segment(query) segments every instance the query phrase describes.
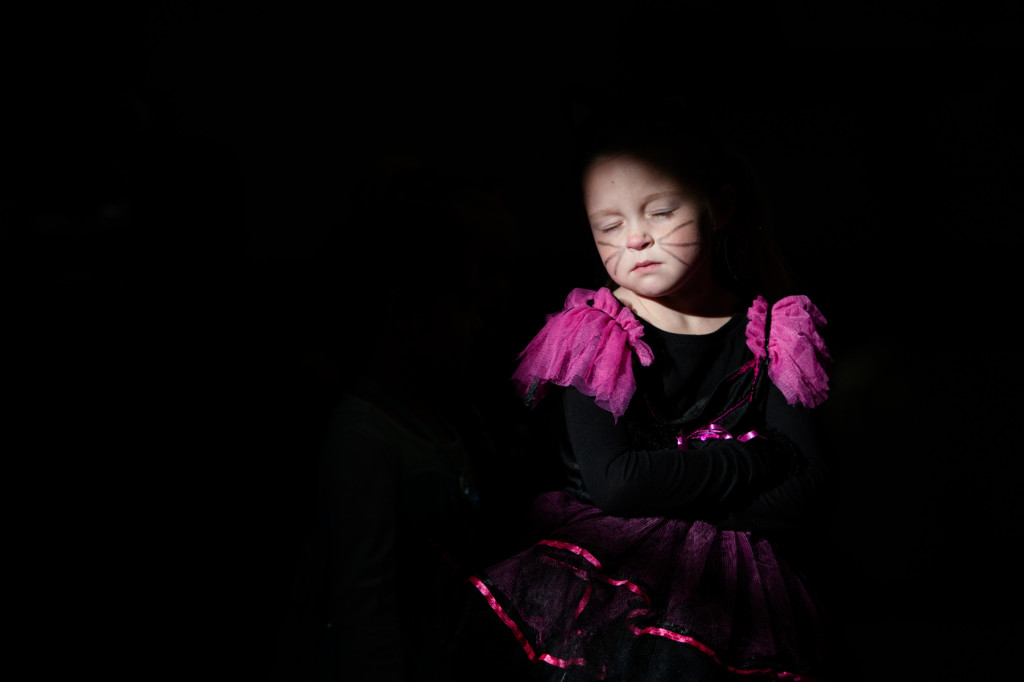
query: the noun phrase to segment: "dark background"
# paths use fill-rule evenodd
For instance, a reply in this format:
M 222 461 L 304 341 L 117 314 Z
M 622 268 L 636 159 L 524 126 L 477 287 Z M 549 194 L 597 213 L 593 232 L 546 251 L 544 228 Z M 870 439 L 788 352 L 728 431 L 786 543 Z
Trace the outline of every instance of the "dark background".
M 1020 67 L 1021 4 L 883 3 L 822 13 L 818 3 L 761 3 L 753 11 L 736 3 L 633 3 L 605 11 L 508 4 L 465 11 L 389 6 L 348 11 L 294 4 L 188 2 L 153 10 L 116 7 L 57 12 L 10 22 L 31 37 L 10 64 L 9 100 L 18 118 L 6 134 L 10 174 L 1 235 L 13 340 L 26 342 L 9 356 L 18 392 L 12 421 L 30 434 L 13 459 L 16 498 L 33 603 L 24 633 L 47 641 L 41 667 L 69 654 L 84 665 L 143 673 L 187 663 L 200 673 L 258 677 L 268 669 L 290 571 L 310 505 L 313 464 L 331 405 L 362 345 L 373 343 L 373 291 L 388 274 L 351 265 L 387 256 L 388 238 L 351 220 L 356 185 L 374 159 L 396 153 L 428 158 L 498 196 L 517 228 L 506 257 L 490 264 L 522 295 L 491 316 L 490 354 L 481 354 L 480 378 L 503 383 L 515 354 L 573 286 L 592 284 L 587 237 L 576 228 L 569 170 L 569 94 L 575 87 L 611 87 L 623 105 L 672 93 L 704 106 L 727 124 L 762 174 L 783 246 L 825 316 L 837 371 L 825 416 L 838 438 L 842 483 L 833 535 L 841 625 L 863 679 L 996 679 L 1022 634 L 1015 553 L 1020 545 L 1019 477 L 1017 313 L 1021 136 Z

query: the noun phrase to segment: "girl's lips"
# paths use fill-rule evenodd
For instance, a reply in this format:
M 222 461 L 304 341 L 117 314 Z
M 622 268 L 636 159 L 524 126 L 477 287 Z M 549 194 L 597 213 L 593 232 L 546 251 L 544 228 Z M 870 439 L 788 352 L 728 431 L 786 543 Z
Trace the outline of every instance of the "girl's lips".
M 635 272 L 639 271 L 644 272 L 652 270 L 657 266 L 661 264 L 653 261 L 645 261 L 638 263 L 634 266 L 632 271 Z

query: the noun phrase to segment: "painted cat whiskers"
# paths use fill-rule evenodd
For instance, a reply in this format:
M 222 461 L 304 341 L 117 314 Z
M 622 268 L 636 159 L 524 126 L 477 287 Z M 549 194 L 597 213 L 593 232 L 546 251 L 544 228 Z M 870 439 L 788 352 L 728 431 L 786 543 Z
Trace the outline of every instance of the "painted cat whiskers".
M 661 252 L 687 266 L 691 266 L 693 262 L 684 259 L 666 247 L 686 248 L 701 245 L 702 241 L 670 242 L 665 241 L 673 234 L 685 227 L 695 223 L 695 219 L 689 219 L 671 229 L 668 233 L 658 236 L 653 236 L 653 243 L 660 248 Z M 595 239 L 596 245 L 612 247 L 615 251 L 602 261 L 604 265 L 613 275 L 618 273 L 618 268 L 622 258 L 628 248 L 628 244 L 618 244 L 600 239 Z

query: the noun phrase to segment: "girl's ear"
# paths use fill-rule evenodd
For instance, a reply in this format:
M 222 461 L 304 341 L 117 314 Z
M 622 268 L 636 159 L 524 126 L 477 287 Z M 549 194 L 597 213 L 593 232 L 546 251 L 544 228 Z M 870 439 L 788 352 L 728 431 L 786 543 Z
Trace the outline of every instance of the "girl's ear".
M 718 230 L 728 224 L 734 214 L 736 202 L 736 191 L 734 186 L 730 184 L 725 184 L 721 188 L 712 201 L 713 211 L 713 221 L 712 230 Z

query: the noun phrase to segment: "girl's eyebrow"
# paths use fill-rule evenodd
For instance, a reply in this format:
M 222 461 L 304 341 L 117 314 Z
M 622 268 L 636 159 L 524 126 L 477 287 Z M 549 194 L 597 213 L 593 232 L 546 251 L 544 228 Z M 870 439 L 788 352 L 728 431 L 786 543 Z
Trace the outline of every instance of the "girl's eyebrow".
M 592 219 L 605 216 L 610 215 L 617 213 L 617 211 L 613 209 L 602 209 L 589 214 L 587 218 Z
M 667 191 L 653 194 L 649 195 L 642 200 L 645 205 L 656 199 L 666 196 L 677 196 L 681 193 L 672 189 L 671 191 Z

